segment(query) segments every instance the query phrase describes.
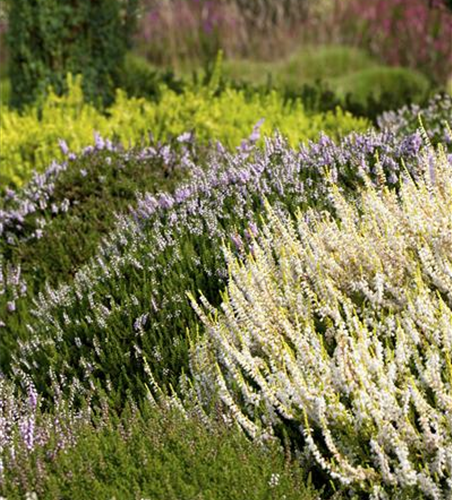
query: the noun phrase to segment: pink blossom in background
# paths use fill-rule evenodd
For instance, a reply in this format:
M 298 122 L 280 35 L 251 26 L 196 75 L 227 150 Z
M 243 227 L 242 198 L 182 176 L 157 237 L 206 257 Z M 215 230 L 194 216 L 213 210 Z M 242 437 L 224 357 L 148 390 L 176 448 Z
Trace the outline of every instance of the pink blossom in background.
M 439 0 L 350 0 L 344 3 L 340 14 L 336 17 L 335 22 L 340 24 L 342 39 L 346 41 L 354 41 L 365 46 L 385 62 L 394 65 L 409 66 L 426 72 L 435 79 L 439 81 L 444 80 L 452 71 L 452 14 Z

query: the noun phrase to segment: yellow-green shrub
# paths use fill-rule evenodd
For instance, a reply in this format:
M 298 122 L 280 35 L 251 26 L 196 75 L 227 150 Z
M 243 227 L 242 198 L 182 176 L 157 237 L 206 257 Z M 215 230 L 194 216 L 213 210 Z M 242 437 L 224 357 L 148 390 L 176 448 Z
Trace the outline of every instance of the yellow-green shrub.
M 33 169 L 42 170 L 54 159 L 60 159 L 59 139 L 64 139 L 71 150 L 75 152 L 92 143 L 94 131 L 105 137 L 116 138 L 125 144 L 138 142 L 145 135 L 149 133 L 162 140 L 187 131 L 193 131 L 198 140 L 206 143 L 211 140 L 219 140 L 230 148 L 238 146 L 243 138 L 247 137 L 258 120 L 266 118 L 262 128 L 263 134 L 269 134 L 278 129 L 289 138 L 291 144 L 316 138 L 322 130 L 334 137 L 354 130 L 361 131 L 367 128 L 369 124 L 365 119 L 358 119 L 338 109 L 335 113 L 308 115 L 304 110 L 301 101 L 284 102 L 283 97 L 275 91 L 266 95 L 256 94 L 250 97 L 239 91 L 229 89 L 216 96 L 210 87 L 189 89 L 180 95 L 162 86 L 158 103 L 139 98 L 128 98 L 123 91 L 118 90 L 114 104 L 104 113 L 84 101 L 79 78 L 69 77 L 67 95 L 60 97 L 51 91 L 40 109 L 30 107 L 23 113 L 5 109 L 0 118 L 0 125 L 2 132 L 2 144 L 0 160 L 0 185 L 8 184 L 19 185 L 28 179 Z

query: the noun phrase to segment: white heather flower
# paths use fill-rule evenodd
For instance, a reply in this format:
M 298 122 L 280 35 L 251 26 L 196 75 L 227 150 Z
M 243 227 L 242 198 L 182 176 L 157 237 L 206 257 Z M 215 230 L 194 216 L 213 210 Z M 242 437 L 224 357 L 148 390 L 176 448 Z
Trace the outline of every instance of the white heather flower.
M 452 185 L 451 166 L 440 149 L 437 153 L 430 152 L 424 166 L 428 174 L 415 183 L 409 181 L 401 186 L 399 194 L 368 182 L 358 194 L 358 202 L 352 205 L 333 185 L 331 195 L 339 220 L 320 214 L 299 215 L 294 223 L 280 209 L 267 208 L 267 221 L 254 243 L 252 256 L 239 260 L 230 249 L 224 249 L 230 279 L 218 311 L 201 296 L 202 307 L 192 303 L 205 327 L 206 335 L 199 346 L 193 346 L 191 363 L 196 393 L 209 402 L 217 394 L 230 415 L 252 436 L 257 438 L 283 420 L 290 421 L 301 429 L 306 445 L 315 461 L 333 478 L 358 490 L 363 488 L 374 498 L 386 498 L 389 491 L 413 491 L 428 498 L 439 499 L 452 494 L 452 452 L 452 387 L 450 350 L 452 343 L 452 231 Z M 359 458 L 366 449 L 370 450 L 363 464 Z M 432 163 L 435 170 L 432 184 Z
M 272 488 L 277 487 L 280 481 L 280 474 L 276 473 L 272 473 L 268 482 L 269 486 Z

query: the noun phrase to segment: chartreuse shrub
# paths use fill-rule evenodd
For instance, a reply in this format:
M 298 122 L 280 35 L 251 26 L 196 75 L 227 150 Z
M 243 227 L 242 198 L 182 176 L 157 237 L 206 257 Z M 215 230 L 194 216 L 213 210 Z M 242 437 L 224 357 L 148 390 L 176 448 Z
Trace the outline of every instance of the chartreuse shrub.
M 264 148 L 253 147 L 251 143 L 257 140 L 256 132 L 234 155 L 219 145 L 213 149 L 202 168 L 189 162 L 192 179 L 176 188 L 172 193 L 142 194 L 131 214 L 120 217 L 115 228 L 102 242 L 95 256 L 79 269 L 71 282 L 54 288 L 46 287 L 31 305 L 17 273 L 20 260 L 15 260 L 12 267 L 5 262 L 0 284 L 6 290 L 0 297 L 0 316 L 4 324 L 0 338 L 0 361 L 3 372 L 18 376 L 24 371 L 32 378 L 40 392 L 46 392 L 53 374 L 80 385 L 80 392 L 93 384 L 105 388 L 112 399 L 120 405 L 129 390 L 139 398 L 146 394 L 146 363 L 159 384 L 177 387 L 180 375 L 188 369 L 186 328 L 195 328 L 198 321 L 184 292 L 201 290 L 214 303 L 218 303 L 227 273 L 221 251 L 221 240 L 232 241 L 239 252 L 257 227 L 264 197 L 273 203 L 281 203 L 290 210 L 311 206 L 328 207 L 330 203 L 325 177 L 329 171 L 341 188 L 352 197 L 366 172 L 376 181 L 375 161 L 378 154 L 390 186 L 397 189 L 399 177 L 405 168 L 415 176 L 423 140 L 416 134 L 400 138 L 390 133 L 351 134 L 337 143 L 325 136 L 317 143 L 312 143 L 297 150 L 291 148 L 279 137 L 266 141 Z M 12 221 L 9 231 L 14 241 L 17 224 L 31 229 L 29 236 L 33 238 L 35 215 L 25 211 L 29 204 L 24 200 L 25 214 L 18 221 L 14 210 L 6 212 L 5 218 Z M 31 261 L 27 280 L 33 278 Z M 53 217 L 66 217 L 59 213 Z M 5 246 L 9 244 L 5 233 Z
M 2 398 L 0 425 L 2 440 L 0 451 L 0 496 L 9 500 L 22 500 L 35 494 L 38 500 L 45 499 L 97 500 L 130 499 L 174 500 L 195 498 L 209 500 L 241 500 L 245 498 L 255 500 L 318 500 L 320 491 L 315 491 L 303 469 L 275 441 L 259 447 L 249 440 L 238 427 L 219 420 L 202 419 L 192 411 L 184 411 L 165 402 L 154 406 L 146 403 L 139 408 L 131 402 L 119 416 L 104 404 L 102 411 L 85 410 L 76 412 L 63 402 L 50 412 L 42 412 L 36 392 L 32 388 L 26 398 L 19 398 L 4 389 L 4 382 L 0 381 L 0 394 Z
M 415 182 L 408 174 L 401 183 L 398 193 L 385 186 L 383 170 L 378 166 L 380 182 L 375 184 L 368 180 L 352 203 L 333 184 L 330 192 L 337 218 L 317 211 L 299 212 L 295 219 L 268 207 L 264 228 L 252 240 L 250 253 L 245 261 L 237 259 L 231 249 L 225 248 L 229 277 L 221 307 L 215 308 L 203 297 L 201 306 L 193 303 L 205 327 L 205 335 L 196 339 L 192 353 L 192 370 L 198 395 L 210 405 L 214 397 L 248 433 L 256 438 L 288 428 L 295 443 L 311 455 L 312 459 L 336 481 L 377 498 L 449 498 L 452 490 L 452 425 L 449 416 L 452 393 L 451 349 L 452 345 L 452 235 L 452 163 L 441 147 L 436 151 L 429 148 L 418 158 L 422 174 Z
M 68 93 L 61 97 L 51 92 L 40 109 L 31 107 L 22 112 L 4 109 L 0 117 L 0 126 L 2 130 L 2 148 L 0 160 L 0 185 L 19 185 L 29 178 L 34 167 L 41 172 L 53 159 L 62 159 L 58 144 L 59 139 L 65 140 L 71 150 L 75 152 L 91 143 L 94 130 L 106 138 L 115 138 L 125 146 L 138 143 L 150 134 L 157 140 L 164 140 L 191 130 L 201 144 L 219 140 L 230 149 L 237 146 L 251 131 L 255 123 L 261 118 L 265 119 L 262 131 L 267 135 L 278 129 L 295 145 L 299 142 L 317 138 L 322 130 L 336 138 L 352 131 L 364 131 L 368 126 L 367 120 L 355 118 L 341 111 L 310 115 L 305 114 L 301 100 L 286 102 L 276 90 L 265 95 L 259 94 L 245 95 L 244 91 L 227 89 L 219 95 L 215 94 L 215 80 L 202 88 L 190 87 L 180 94 L 162 87 L 158 102 L 150 102 L 140 98 L 128 98 L 125 92 L 118 90 L 114 104 L 103 113 L 84 100 L 80 79 L 68 77 Z

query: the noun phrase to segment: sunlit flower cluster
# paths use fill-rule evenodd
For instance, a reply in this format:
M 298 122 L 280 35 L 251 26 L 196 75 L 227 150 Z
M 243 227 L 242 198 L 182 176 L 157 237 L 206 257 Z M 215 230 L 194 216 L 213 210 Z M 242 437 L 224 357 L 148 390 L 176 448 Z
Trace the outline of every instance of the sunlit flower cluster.
M 275 433 L 288 421 L 300 430 L 298 442 L 331 477 L 380 498 L 392 493 L 437 499 L 448 498 L 452 491 L 452 379 L 451 360 L 452 336 L 452 163 L 440 146 L 437 151 L 427 145 L 419 156 L 420 175 L 417 181 L 406 177 L 396 193 L 383 184 L 375 186 L 367 179 L 355 202 L 348 201 L 331 182 L 330 189 L 336 217 L 317 211 L 299 212 L 295 221 L 268 206 L 263 231 L 253 240 L 251 253 L 243 263 L 230 248 L 224 248 L 230 276 L 221 308 L 213 308 L 203 296 L 200 304 L 192 297 L 193 304 L 206 329 L 206 334 L 193 342 L 191 366 L 198 396 L 205 405 L 215 398 L 248 433 L 256 438 Z

